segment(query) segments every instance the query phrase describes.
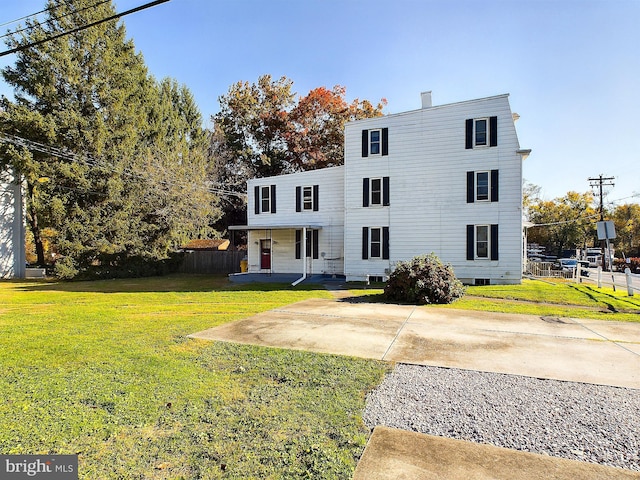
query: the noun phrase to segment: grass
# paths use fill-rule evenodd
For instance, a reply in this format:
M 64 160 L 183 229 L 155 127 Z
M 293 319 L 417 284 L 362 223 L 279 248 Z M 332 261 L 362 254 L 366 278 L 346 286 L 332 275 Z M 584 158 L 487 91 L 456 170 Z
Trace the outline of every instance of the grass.
M 278 284 L 231 288 L 223 278 L 206 276 L 178 276 L 159 278 L 68 283 L 28 282 L 0 282 L 0 414 L 0 452 L 7 454 L 79 454 L 81 479 L 152 479 L 350 478 L 369 435 L 361 420 L 365 393 L 379 382 L 389 366 L 375 361 L 224 343 L 198 341 L 186 338 L 187 334 L 307 298 L 330 296 L 324 289 L 291 289 Z
M 626 289 L 598 288 L 594 285 L 584 283 L 580 284 L 562 280 L 546 281 L 524 279 L 521 285 L 468 286 L 464 297 L 448 305 L 440 305 L 436 308 L 452 308 L 538 315 L 549 315 L 563 317 L 587 318 L 622 321 L 640 322 L 640 296 L 627 297 Z M 353 288 L 351 293 L 368 301 L 384 301 L 382 287 L 365 289 Z
M 326 290 L 278 285 L 229 286 L 225 278 L 212 276 L 174 276 L 157 278 L 67 283 L 45 282 L 0 282 L 0 452 L 7 454 L 79 454 L 80 479 L 266 479 L 299 478 L 350 479 L 369 434 L 361 420 L 365 393 L 379 383 L 390 366 L 381 362 L 321 354 L 189 339 L 188 334 L 301 300 L 317 297 L 331 298 Z M 525 280 L 521 286 L 468 287 L 466 296 L 448 307 L 519 313 L 640 321 L 640 298 L 584 284 L 558 283 Z M 351 290 L 363 300 L 381 301 L 382 288 Z

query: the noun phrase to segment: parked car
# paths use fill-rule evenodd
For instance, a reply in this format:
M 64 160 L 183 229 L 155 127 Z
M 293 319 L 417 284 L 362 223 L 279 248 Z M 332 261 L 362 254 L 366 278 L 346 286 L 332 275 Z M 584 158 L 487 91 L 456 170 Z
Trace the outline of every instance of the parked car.
M 579 261 L 574 258 L 563 258 L 558 260 L 557 264 L 557 268 L 565 272 L 574 272 L 577 268 L 579 264 L 581 269 L 580 273 L 582 276 L 589 276 L 589 271 L 586 269 L 590 266 L 588 261 Z

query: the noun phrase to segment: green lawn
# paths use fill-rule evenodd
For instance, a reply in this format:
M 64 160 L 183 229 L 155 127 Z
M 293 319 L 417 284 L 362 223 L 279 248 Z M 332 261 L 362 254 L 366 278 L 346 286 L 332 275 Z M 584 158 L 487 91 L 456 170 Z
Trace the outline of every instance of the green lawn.
M 320 287 L 292 288 L 281 285 L 230 286 L 222 276 L 172 276 L 157 278 L 65 283 L 43 282 L 0 282 L 0 452 L 7 454 L 79 454 L 81 479 L 278 479 L 283 478 L 350 479 L 369 434 L 361 419 L 365 393 L 379 383 L 390 366 L 381 362 L 328 355 L 187 339 L 185 335 L 307 298 L 331 296 Z M 469 287 L 466 296 L 449 306 L 441 307 L 639 321 L 640 298 L 592 286 L 527 280 L 520 286 Z M 381 289 L 352 290 L 353 295 L 381 302 Z
M 512 285 L 470 286 L 466 288 L 465 296 L 451 304 L 425 308 L 452 308 L 538 315 L 548 315 L 568 317 L 640 322 L 640 295 L 627 296 L 626 289 L 617 288 L 615 292 L 609 287 L 598 288 L 593 284 L 584 283 L 580 284 L 562 280 L 546 281 L 525 279 L 521 285 Z M 351 290 L 354 295 L 365 298 L 370 301 L 385 301 L 382 295 L 383 289 L 379 288 L 355 289 Z
M 207 276 L 177 276 L 160 278 L 69 283 L 25 282 L 0 282 L 0 452 L 7 454 L 79 454 L 81 479 L 350 478 L 369 435 L 361 420 L 365 393 L 379 382 L 388 366 L 380 362 L 300 352 L 186 339 L 187 334 L 307 298 L 331 296 L 324 290 L 262 285 L 238 288 L 230 287 L 224 278 Z

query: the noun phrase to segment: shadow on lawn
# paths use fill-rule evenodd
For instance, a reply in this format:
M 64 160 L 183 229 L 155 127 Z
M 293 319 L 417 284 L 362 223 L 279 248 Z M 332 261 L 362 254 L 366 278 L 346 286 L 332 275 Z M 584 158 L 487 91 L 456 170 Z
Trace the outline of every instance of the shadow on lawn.
M 75 292 L 116 293 L 173 292 L 213 292 L 236 291 L 269 292 L 287 290 L 309 291 L 318 290 L 326 290 L 323 285 L 315 284 L 301 285 L 294 287 L 287 283 L 255 283 L 239 284 L 231 283 L 226 275 L 174 274 L 166 276 L 127 278 L 84 281 L 41 280 L 27 281 L 23 280 L 10 282 L 21 284 L 15 290 L 39 292 L 52 291 Z

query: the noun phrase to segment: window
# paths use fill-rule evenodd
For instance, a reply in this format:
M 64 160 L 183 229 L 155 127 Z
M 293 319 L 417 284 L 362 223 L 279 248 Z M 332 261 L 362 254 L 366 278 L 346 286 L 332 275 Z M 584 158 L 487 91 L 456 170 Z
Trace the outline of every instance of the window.
M 312 187 L 306 186 L 308 187 L 303 187 L 303 210 L 312 210 L 313 208 L 313 191 Z
M 380 150 L 381 142 L 381 130 L 372 130 L 369 132 L 370 138 L 370 142 L 369 140 L 370 147 L 369 151 L 371 155 L 377 155 L 381 153 L 381 148 Z
M 381 243 L 382 239 L 381 228 L 370 228 L 370 258 L 377 258 L 381 257 Z
M 475 258 L 488 258 L 489 244 L 489 225 L 476 225 L 476 237 L 475 244 L 476 242 L 476 247 Z
M 489 172 L 476 172 L 476 201 L 484 201 L 489 200 Z
M 270 188 L 268 187 L 261 187 L 261 212 L 270 212 Z
M 490 117 L 471 119 L 467 119 L 465 123 L 465 149 L 472 149 L 478 147 L 494 147 L 498 145 L 497 116 L 492 116 Z
M 379 178 L 375 179 L 371 179 L 371 198 L 370 205 L 380 205 L 382 202 L 382 179 Z
M 384 177 L 380 178 L 363 178 L 363 207 L 376 206 L 390 206 L 390 190 L 389 186 L 390 184 L 389 177 Z
M 389 227 L 362 227 L 362 258 L 365 259 L 389 259 Z
M 497 202 L 499 199 L 499 170 L 492 170 L 490 171 L 471 171 L 467 172 L 467 203 L 472 203 L 476 201 L 485 202 Z
M 388 155 L 388 128 L 380 128 L 382 129 L 362 130 L 362 157 L 367 157 L 370 155 L 379 155 L 384 156 Z
M 487 145 L 487 119 L 478 119 L 474 121 L 474 130 L 475 146 L 483 146 Z
M 467 260 L 498 260 L 498 224 L 486 225 L 467 225 Z
M 254 214 L 269 213 L 276 213 L 276 185 L 270 185 L 266 186 L 254 186 Z
M 319 185 L 314 185 L 312 186 L 296 187 L 296 212 L 307 211 L 319 211 Z
M 312 230 L 308 229 L 306 232 L 305 248 L 306 258 L 319 259 L 319 230 Z M 302 259 L 302 230 L 296 230 L 295 233 L 296 236 L 295 241 L 295 259 Z

